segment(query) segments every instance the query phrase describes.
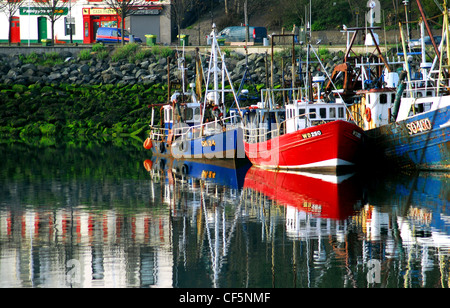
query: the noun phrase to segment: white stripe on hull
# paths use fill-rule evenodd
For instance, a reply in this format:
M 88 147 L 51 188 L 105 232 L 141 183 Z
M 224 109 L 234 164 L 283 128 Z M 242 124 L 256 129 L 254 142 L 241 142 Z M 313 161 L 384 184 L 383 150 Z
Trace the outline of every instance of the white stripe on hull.
M 341 166 L 353 166 L 354 164 L 350 162 L 340 159 L 330 159 L 323 161 L 309 164 L 299 165 L 291 165 L 287 166 L 281 165 L 277 166 L 275 165 L 268 165 L 262 166 L 260 167 L 269 168 L 274 168 L 286 170 L 293 169 L 304 169 L 321 168 L 325 168 Z

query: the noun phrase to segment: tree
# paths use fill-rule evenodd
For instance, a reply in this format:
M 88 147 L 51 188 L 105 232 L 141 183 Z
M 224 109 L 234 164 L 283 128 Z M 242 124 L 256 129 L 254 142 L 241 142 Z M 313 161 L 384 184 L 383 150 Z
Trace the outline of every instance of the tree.
M 40 14 L 46 16 L 49 21 L 50 21 L 51 25 L 51 38 L 54 43 L 55 37 L 54 28 L 55 22 L 63 16 L 67 14 L 70 4 L 69 0 L 38 0 L 40 1 L 35 1 L 35 5 L 40 8 Z
M 9 27 L 8 44 L 11 45 L 11 30 L 12 18 L 16 13 L 23 3 L 24 0 L 0 0 L 0 10 L 5 13 L 8 19 L 9 25 Z
M 144 0 L 105 0 L 106 5 L 113 9 L 120 18 L 121 30 L 121 44 L 124 45 L 124 24 L 125 18 L 134 14 L 138 13 L 140 8 L 148 2 Z
M 175 21 L 176 26 L 178 34 L 178 38 L 179 36 L 179 30 L 180 32 L 182 22 L 184 18 L 185 10 L 186 5 L 185 0 L 171 0 L 170 3 L 171 16 Z

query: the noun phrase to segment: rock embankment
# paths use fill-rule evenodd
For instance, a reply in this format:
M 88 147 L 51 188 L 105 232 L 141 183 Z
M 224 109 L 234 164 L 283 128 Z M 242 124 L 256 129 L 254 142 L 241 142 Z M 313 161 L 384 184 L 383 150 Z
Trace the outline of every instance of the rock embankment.
M 150 85 L 160 83 L 167 83 L 168 70 L 172 81 L 180 77 L 177 58 L 173 52 L 168 64 L 167 56 L 150 51 L 139 54 L 135 53 L 123 59 L 114 58 L 111 52 L 107 55 L 98 53 L 92 52 L 84 56 L 74 55 L 69 52 L 62 52 L 56 55 L 36 54 L 32 57 L 17 55 L 0 55 L 0 83 L 5 85 L 12 84 L 28 85 L 37 83 L 50 85 L 64 83 L 78 85 L 116 84 L 130 85 L 139 84 Z M 257 84 L 265 84 L 270 79 L 271 65 L 271 57 L 264 54 L 251 54 L 247 57 L 233 51 L 229 52 L 225 51 L 227 68 L 234 83 L 239 83 L 242 79 L 248 63 L 248 76 Z M 290 80 L 291 70 L 291 57 L 280 54 L 275 56 L 273 72 L 273 79 L 276 84 L 280 84 L 283 79 Z M 195 76 L 195 62 L 193 54 L 186 54 L 186 61 L 188 81 L 192 81 Z M 324 64 L 327 70 L 331 71 L 336 63 L 342 59 L 341 54 L 325 54 Z M 209 55 L 202 55 L 202 61 L 205 73 L 208 67 Z M 313 74 L 317 74 L 323 70 L 319 68 L 319 63 L 314 63 L 313 68 Z M 283 62 L 284 72 L 281 64 Z M 298 73 L 298 64 L 296 69 Z

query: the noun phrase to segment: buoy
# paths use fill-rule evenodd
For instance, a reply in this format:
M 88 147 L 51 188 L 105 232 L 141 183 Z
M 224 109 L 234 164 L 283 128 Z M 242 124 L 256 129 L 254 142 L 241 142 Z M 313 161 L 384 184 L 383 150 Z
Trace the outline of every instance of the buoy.
M 152 142 L 150 138 L 147 138 L 144 142 L 143 147 L 144 145 L 144 148 L 148 150 L 152 148 Z
M 371 109 L 368 107 L 366 107 L 365 112 L 365 114 L 367 122 L 370 122 L 372 118 L 371 117 Z
M 143 164 L 145 169 L 149 172 L 151 171 L 153 162 L 149 159 L 145 160 Z

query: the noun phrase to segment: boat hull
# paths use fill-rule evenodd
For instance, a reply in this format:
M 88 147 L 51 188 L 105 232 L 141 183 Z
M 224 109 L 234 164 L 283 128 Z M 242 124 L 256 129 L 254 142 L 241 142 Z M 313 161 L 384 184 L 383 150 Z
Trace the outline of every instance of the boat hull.
M 208 136 L 204 136 L 192 139 L 176 139 L 171 146 L 171 153 L 174 158 L 179 159 L 245 159 L 245 154 L 243 146 L 243 133 L 242 128 L 238 127 Z
M 364 134 L 363 130 L 354 124 L 344 121 L 334 121 L 331 122 L 307 128 L 273 138 L 265 142 L 253 143 L 244 142 L 245 153 L 253 165 L 267 168 L 299 170 L 314 170 L 320 172 L 331 172 L 344 171 L 356 167 L 361 154 L 363 150 Z
M 443 170 L 450 171 L 450 116 L 449 107 L 440 108 L 440 109 L 416 115 L 407 119 L 367 131 L 370 143 L 370 147 L 369 151 L 376 154 L 374 158 L 376 159 L 383 158 L 379 163 L 391 166 L 408 169 L 429 170 Z

